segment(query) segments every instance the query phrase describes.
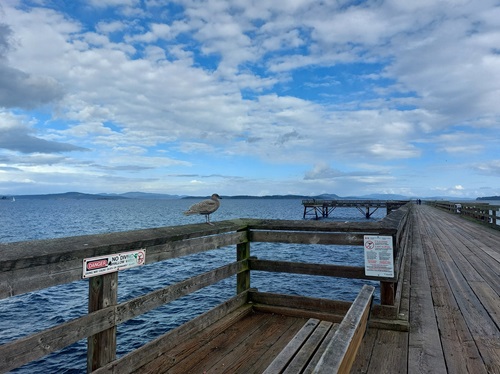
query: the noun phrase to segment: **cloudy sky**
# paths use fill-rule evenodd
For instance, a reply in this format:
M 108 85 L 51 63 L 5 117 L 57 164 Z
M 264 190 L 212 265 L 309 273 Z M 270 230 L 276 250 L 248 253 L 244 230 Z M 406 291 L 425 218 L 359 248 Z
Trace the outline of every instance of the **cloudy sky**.
M 341 196 L 389 193 L 418 197 L 443 195 L 457 198 L 500 195 L 500 3 L 496 0 L 351 1 L 347 0 L 176 0 L 2 0 L 0 7 L 0 195 L 14 195 L 76 191 L 89 193 L 134 191 L 204 195 L 216 192 L 227 195 L 308 194 L 335 193 Z

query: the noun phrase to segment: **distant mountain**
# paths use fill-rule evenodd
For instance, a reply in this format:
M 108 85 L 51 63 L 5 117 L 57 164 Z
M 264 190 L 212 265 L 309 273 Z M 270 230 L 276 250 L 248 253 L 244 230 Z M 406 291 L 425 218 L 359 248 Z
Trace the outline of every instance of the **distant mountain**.
M 342 199 L 342 198 L 335 194 L 320 194 L 322 195 L 313 196 L 312 198 L 318 199 L 331 200 Z
M 133 199 L 178 199 L 184 197 L 180 195 L 159 194 L 157 193 L 129 192 L 126 192 L 128 193 L 116 194 L 101 193 L 98 195 L 103 196 L 114 196 Z
M 261 196 L 245 195 L 221 196 L 222 199 L 281 199 L 314 199 L 312 198 L 319 199 L 329 199 L 331 200 L 340 198 L 334 194 L 326 194 L 314 196 L 304 195 L 295 195 L 289 194 L 291 195 L 269 195 Z M 196 199 L 204 198 L 208 198 L 208 196 L 185 196 L 181 198 L 189 199 L 198 198 Z
M 270 195 L 262 196 L 242 195 L 238 195 L 228 196 L 224 195 L 220 197 L 224 200 L 225 199 L 305 199 L 310 198 L 309 196 L 297 195 Z M 183 199 L 191 199 L 195 198 L 198 199 L 205 198 L 209 198 L 209 196 L 184 196 Z
M 124 197 L 118 196 L 107 196 L 74 192 L 69 192 L 65 193 L 51 194 L 27 195 L 16 195 L 16 199 L 42 199 L 46 200 L 53 199 L 62 199 L 85 200 L 108 200 L 125 199 Z
M 422 199 L 429 200 L 434 201 L 432 200 L 439 201 L 441 201 L 440 200 L 453 202 L 460 201 L 464 201 L 475 200 L 472 198 L 461 197 L 443 196 L 434 196 L 430 197 L 422 197 Z
M 365 195 L 357 197 L 358 198 L 362 199 L 381 200 L 410 200 L 410 198 L 406 196 L 397 194 L 368 194 L 370 195 Z
M 203 199 L 208 196 L 197 196 L 175 195 L 154 193 L 134 192 L 129 192 L 120 194 L 112 193 L 107 193 L 91 194 L 76 192 L 68 192 L 64 193 L 29 195 L 15 195 L 15 199 L 50 199 L 105 200 L 128 199 L 162 200 L 185 199 Z M 272 195 L 260 196 L 244 195 L 222 196 L 223 199 L 307 199 L 330 200 L 358 200 L 362 199 L 377 200 L 408 200 L 415 199 L 418 197 L 410 197 L 397 194 L 372 194 L 360 196 L 347 196 L 341 197 L 335 194 L 305 195 L 290 195 Z M 434 197 L 421 197 L 422 199 L 429 200 L 464 201 L 473 199 L 439 196 Z M 482 197 L 476 199 L 478 200 L 500 200 L 500 196 L 494 196 L 490 197 Z M 12 196 L 8 195 L 4 200 L 12 200 Z
M 48 194 L 28 195 L 15 195 L 16 199 L 62 199 L 85 200 L 112 200 L 135 199 L 178 199 L 183 196 L 178 195 L 158 194 L 150 193 L 134 192 L 122 193 L 124 194 L 107 193 L 91 194 L 76 192 L 67 192 L 65 193 Z

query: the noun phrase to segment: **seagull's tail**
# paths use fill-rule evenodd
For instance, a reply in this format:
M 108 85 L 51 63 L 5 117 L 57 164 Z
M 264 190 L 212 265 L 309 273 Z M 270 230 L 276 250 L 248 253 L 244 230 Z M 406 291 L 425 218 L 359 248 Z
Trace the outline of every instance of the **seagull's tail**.
M 184 215 L 192 215 L 197 214 L 199 213 L 191 210 L 188 210 L 184 212 Z

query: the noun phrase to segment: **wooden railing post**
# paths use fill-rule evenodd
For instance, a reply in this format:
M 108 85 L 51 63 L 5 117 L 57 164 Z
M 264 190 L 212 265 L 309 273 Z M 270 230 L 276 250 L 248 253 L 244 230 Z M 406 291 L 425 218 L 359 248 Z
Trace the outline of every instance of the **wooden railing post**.
M 116 326 L 89 337 L 87 340 L 88 344 L 87 357 L 87 372 L 91 372 L 103 366 L 116 359 Z M 111 273 L 89 278 L 89 300 L 88 309 L 89 313 L 117 304 L 118 272 Z
M 237 294 L 242 293 L 250 288 L 250 269 L 237 274 Z M 249 241 L 237 244 L 237 261 L 246 260 L 250 259 L 250 242 Z
M 394 305 L 395 301 L 395 285 L 398 279 L 394 282 L 380 281 L 380 291 L 381 305 Z M 393 256 L 394 266 L 398 266 L 397 261 L 399 251 L 402 250 L 399 245 L 400 244 L 397 237 L 400 232 L 392 235 L 393 252 Z M 399 269 L 394 269 L 396 275 L 399 274 Z
M 393 282 L 389 282 L 381 281 L 380 284 L 381 301 L 381 305 L 394 305 L 395 299 L 395 283 Z

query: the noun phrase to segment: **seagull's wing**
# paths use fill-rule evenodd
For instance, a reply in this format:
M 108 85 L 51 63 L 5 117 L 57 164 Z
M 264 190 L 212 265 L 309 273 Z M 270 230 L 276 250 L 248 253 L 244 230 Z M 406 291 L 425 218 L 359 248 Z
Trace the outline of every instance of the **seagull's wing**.
M 210 214 L 216 211 L 219 207 L 220 203 L 216 200 L 209 199 L 200 202 L 193 205 L 185 212 L 184 213 L 185 215 L 202 214 Z
M 217 200 L 213 200 L 211 199 L 209 200 L 205 200 L 199 203 L 198 209 L 200 214 L 210 214 L 214 212 L 218 209 L 220 204 Z

